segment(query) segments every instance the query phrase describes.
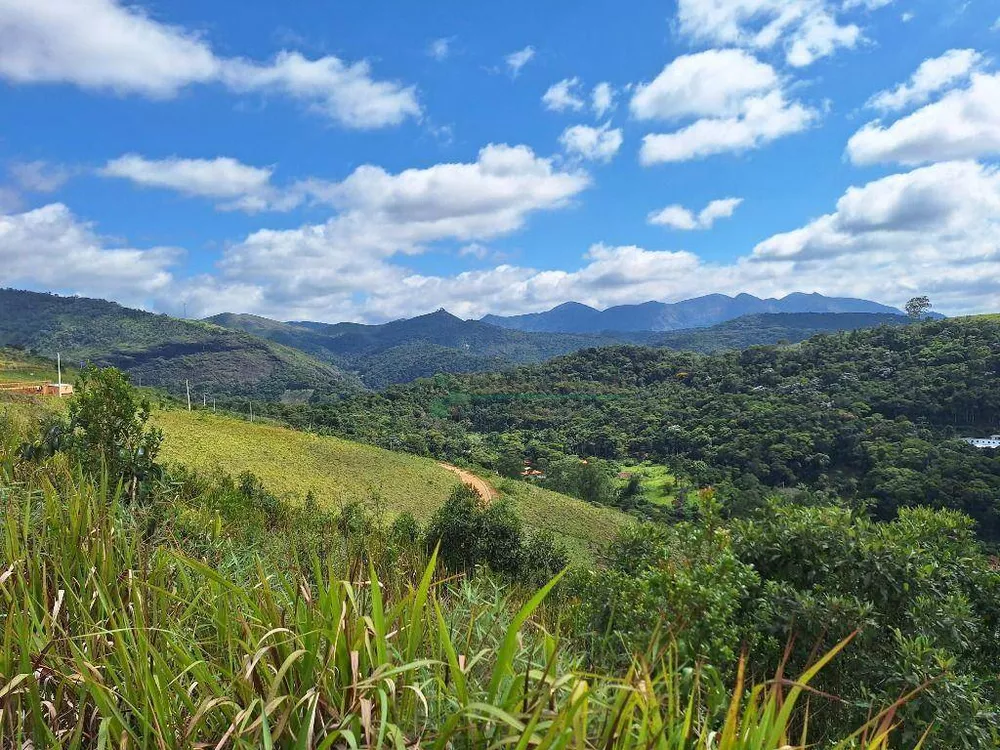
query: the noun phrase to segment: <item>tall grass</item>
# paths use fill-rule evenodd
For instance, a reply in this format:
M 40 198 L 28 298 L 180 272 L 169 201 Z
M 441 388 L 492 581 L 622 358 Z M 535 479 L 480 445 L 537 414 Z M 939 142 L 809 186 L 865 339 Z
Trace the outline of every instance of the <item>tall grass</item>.
M 501 748 L 711 750 L 773 750 L 806 746 L 809 699 L 809 681 L 845 644 L 825 656 L 796 681 L 779 678 L 760 686 L 743 685 L 744 663 L 728 688 L 714 670 L 680 666 L 673 650 L 636 656 L 624 675 L 591 674 L 581 669 L 582 659 L 543 626 L 559 614 L 538 609 L 558 579 L 527 595 L 488 576 L 450 577 L 438 568 L 434 554 L 424 562 L 365 553 L 325 554 L 326 535 L 315 535 L 308 546 L 286 538 L 241 550 L 236 547 L 270 532 L 256 515 L 207 499 L 195 504 L 175 484 L 162 487 L 145 506 L 129 505 L 113 482 L 85 478 L 60 454 L 40 462 L 20 460 L 18 416 L 5 412 L 0 423 L 0 748 Z M 840 744 L 844 747 L 887 748 L 893 713 L 890 709 Z M 310 529 L 293 521 L 271 533 L 293 536 Z M 284 541 L 289 551 L 282 557 L 271 553 Z

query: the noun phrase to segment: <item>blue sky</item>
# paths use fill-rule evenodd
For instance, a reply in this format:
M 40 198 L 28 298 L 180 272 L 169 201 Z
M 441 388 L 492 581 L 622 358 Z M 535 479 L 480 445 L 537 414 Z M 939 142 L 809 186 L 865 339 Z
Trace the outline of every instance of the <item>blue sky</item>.
M 572 299 L 599 306 L 658 299 L 670 301 L 712 292 L 776 295 L 799 291 L 866 297 L 897 305 L 924 292 L 947 314 L 1000 310 L 1000 8 L 991 0 L 678 0 L 622 4 L 557 1 L 540 3 L 230 1 L 0 0 L 0 285 L 106 297 L 156 310 L 193 315 L 242 310 L 287 319 L 380 321 L 445 307 L 465 317 L 539 310 Z

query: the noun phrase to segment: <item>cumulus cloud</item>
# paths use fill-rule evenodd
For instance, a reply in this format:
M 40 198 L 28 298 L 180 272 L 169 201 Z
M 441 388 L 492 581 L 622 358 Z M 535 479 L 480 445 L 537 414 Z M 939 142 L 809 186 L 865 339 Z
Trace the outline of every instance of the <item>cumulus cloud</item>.
M 773 67 L 738 49 L 726 49 L 680 56 L 667 65 L 654 80 L 637 86 L 630 102 L 630 111 L 638 120 L 695 121 L 673 132 L 645 136 L 640 156 L 642 164 L 683 161 L 730 151 L 742 151 L 759 147 L 778 138 L 804 130 L 819 116 L 816 111 L 796 101 L 789 101 L 782 87 L 782 82 Z
M 803 131 L 817 119 L 818 112 L 797 102 L 788 102 L 779 90 L 760 97 L 751 97 L 745 100 L 743 114 L 734 117 L 701 119 L 673 133 L 645 135 L 640 153 L 640 162 L 645 165 L 685 161 L 728 152 L 740 152 L 758 148 L 781 137 Z
M 769 49 L 781 44 L 784 48 L 787 63 L 797 67 L 808 66 L 818 59 L 832 54 L 839 48 L 853 48 L 862 37 L 860 28 L 852 23 L 842 23 L 838 18 L 838 7 L 827 0 L 678 0 L 677 26 L 681 34 L 694 41 L 719 46 L 736 46 L 759 49 Z M 863 0 L 866 5 L 881 4 L 878 0 Z M 848 3 L 845 9 L 862 3 Z
M 613 87 L 607 82 L 601 82 L 594 86 L 591 97 L 591 105 L 596 117 L 600 118 L 609 112 L 614 108 L 614 99 L 615 93 Z
M 22 213 L 13 213 L 0 216 L 0 286 L 39 288 L 113 298 L 128 303 L 142 305 L 150 296 L 158 294 L 169 288 L 173 280 L 170 268 L 180 259 L 182 252 L 174 248 L 132 249 L 98 235 L 91 224 L 78 220 L 64 204 L 54 203 Z
M 818 291 L 826 294 L 867 297 L 899 305 L 919 292 L 931 295 L 938 309 L 956 314 L 996 309 L 1000 304 L 1000 177 L 996 169 L 971 162 L 955 162 L 917 169 L 849 189 L 832 212 L 794 230 L 770 237 L 731 263 L 708 263 L 688 251 L 596 244 L 585 253 L 576 271 L 505 265 L 446 276 L 419 274 L 384 253 L 349 252 L 335 223 L 285 232 L 258 232 L 228 251 L 221 276 L 186 285 L 183 294 L 192 309 L 218 313 L 233 299 L 245 300 L 237 309 L 296 318 L 387 320 L 444 306 L 463 317 L 479 317 L 487 312 L 514 313 L 545 309 L 570 299 L 600 307 L 655 299 L 674 300 L 712 292 L 749 292 L 765 297 L 797 291 Z
M 18 84 L 69 83 L 85 88 L 164 99 L 172 98 L 189 85 L 219 82 L 238 92 L 273 91 L 301 100 L 346 127 L 369 128 L 393 125 L 421 113 L 415 89 L 395 82 L 375 80 L 367 62 L 346 63 L 331 55 L 310 61 L 297 52 L 285 51 L 267 63 L 218 56 L 204 38 L 188 30 L 158 21 L 140 9 L 114 0 L 3 0 L 0 4 L 0 76 Z
M 938 57 L 925 60 L 907 82 L 900 84 L 896 88 L 877 93 L 868 101 L 868 106 L 887 112 L 905 109 L 913 105 L 925 104 L 934 94 L 967 80 L 971 73 L 981 68 L 985 61 L 983 55 L 972 49 L 952 49 Z
M 579 78 L 572 78 L 564 79 L 550 86 L 543 95 L 542 102 L 547 110 L 561 112 L 568 110 L 579 111 L 585 107 L 585 103 L 578 92 L 580 84 Z
M 268 91 L 284 94 L 303 101 L 313 109 L 346 126 L 361 129 L 397 125 L 411 117 L 418 117 L 421 112 L 414 87 L 402 85 L 396 82 L 374 80 L 369 62 L 365 61 L 348 64 L 333 56 L 310 60 L 296 52 L 283 51 L 272 61 L 264 64 L 239 60 L 229 60 L 222 67 L 221 79 L 232 89 L 239 92 Z
M 594 161 L 609 162 L 618 152 L 623 142 L 622 129 L 612 129 L 609 122 L 599 127 L 593 127 L 585 125 L 578 125 L 567 128 L 561 135 L 559 140 L 567 154 L 573 157 Z
M 937 161 L 983 157 L 1000 153 L 1000 74 L 973 73 L 968 88 L 952 90 L 941 98 L 886 126 L 879 121 L 869 122 L 851 137 L 847 146 L 847 153 L 852 162 L 859 165 L 894 162 L 911 165 Z
M 273 170 L 245 165 L 234 159 L 226 157 L 211 159 L 184 159 L 175 157 L 159 160 L 150 160 L 136 154 L 128 154 L 107 163 L 98 173 L 103 176 L 127 179 L 140 186 L 170 189 L 186 195 L 219 199 L 237 200 L 255 196 L 261 196 L 272 191 L 270 183 Z
M 532 60 L 536 53 L 534 48 L 530 44 L 524 48 L 506 55 L 504 59 L 511 76 L 516 78 L 520 73 L 523 67 Z
M 726 49 L 679 56 L 667 65 L 654 80 L 637 86 L 630 102 L 630 109 L 633 116 L 640 120 L 673 120 L 691 116 L 735 116 L 740 114 L 747 99 L 752 96 L 767 93 L 779 87 L 779 78 L 772 67 L 741 50 Z
M 696 214 L 689 209 L 677 204 L 668 206 L 658 211 L 653 212 L 646 218 L 649 224 L 667 227 L 680 230 L 699 230 L 710 229 L 718 219 L 730 218 L 738 206 L 743 202 L 743 198 L 726 198 L 711 201 L 706 207 Z

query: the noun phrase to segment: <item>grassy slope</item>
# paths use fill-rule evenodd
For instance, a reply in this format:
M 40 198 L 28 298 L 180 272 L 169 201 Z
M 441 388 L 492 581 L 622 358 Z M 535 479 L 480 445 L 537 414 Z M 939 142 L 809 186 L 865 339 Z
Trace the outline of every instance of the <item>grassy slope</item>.
M 217 466 L 234 475 L 247 470 L 259 476 L 272 491 L 300 500 L 312 489 L 319 503 L 334 507 L 352 501 L 371 502 L 373 493 L 380 495 L 390 515 L 408 511 L 425 522 L 456 485 L 457 477 L 439 466 L 435 461 L 330 437 L 319 436 L 270 425 L 254 424 L 205 412 L 158 411 L 154 419 L 166 434 L 162 458 L 207 470 Z M 518 482 L 505 482 L 498 488 L 513 500 L 524 522 L 531 528 L 551 530 L 568 547 L 575 562 L 591 565 L 595 551 L 609 541 L 627 517 L 613 510 L 596 507 L 576 499 Z

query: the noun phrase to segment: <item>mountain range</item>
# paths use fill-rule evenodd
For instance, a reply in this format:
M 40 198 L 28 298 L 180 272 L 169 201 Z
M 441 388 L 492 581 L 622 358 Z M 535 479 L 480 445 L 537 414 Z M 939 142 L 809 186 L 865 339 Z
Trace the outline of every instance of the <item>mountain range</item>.
M 665 331 L 709 326 L 747 315 L 774 313 L 876 313 L 902 315 L 900 310 L 878 303 L 861 299 L 828 297 L 818 294 L 793 293 L 779 299 L 773 298 L 762 299 L 746 293 L 732 297 L 721 294 L 713 294 L 673 303 L 651 301 L 639 304 L 622 305 L 600 310 L 575 302 L 568 302 L 544 312 L 510 316 L 486 315 L 481 321 L 505 328 L 524 331 L 579 333 Z
M 441 373 L 492 372 L 523 364 L 533 364 L 583 349 L 623 344 L 635 344 L 707 352 L 783 342 L 793 343 L 823 332 L 906 324 L 908 318 L 881 305 L 800 295 L 780 301 L 789 306 L 835 307 L 866 304 L 888 312 L 800 312 L 745 315 L 710 326 L 665 331 L 645 330 L 598 332 L 525 331 L 503 327 L 481 320 L 463 320 L 444 310 L 379 325 L 301 321 L 283 322 L 255 315 L 223 313 L 201 321 L 184 320 L 126 308 L 108 301 L 13 290 L 0 290 L 0 346 L 19 346 L 49 358 L 60 352 L 67 361 L 113 365 L 129 372 L 135 381 L 184 396 L 188 383 L 195 398 L 252 398 L 289 401 L 326 400 L 366 388 L 377 389 Z M 752 298 L 702 297 L 701 321 L 724 313 L 724 300 L 740 303 L 729 307 L 730 314 L 752 306 Z M 562 305 L 547 324 L 579 328 L 572 314 L 582 307 L 585 316 L 605 314 L 584 306 Z M 629 307 L 646 309 L 661 303 Z

